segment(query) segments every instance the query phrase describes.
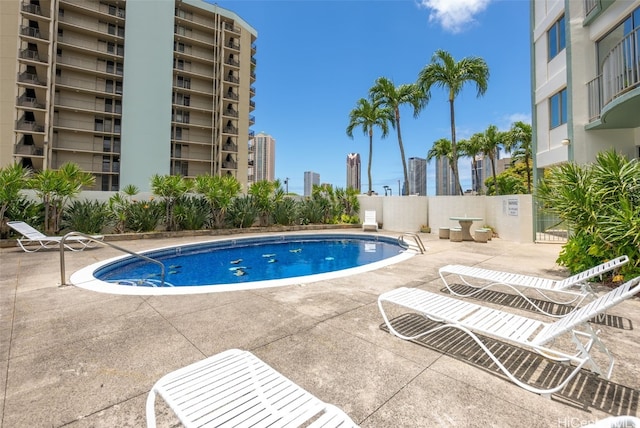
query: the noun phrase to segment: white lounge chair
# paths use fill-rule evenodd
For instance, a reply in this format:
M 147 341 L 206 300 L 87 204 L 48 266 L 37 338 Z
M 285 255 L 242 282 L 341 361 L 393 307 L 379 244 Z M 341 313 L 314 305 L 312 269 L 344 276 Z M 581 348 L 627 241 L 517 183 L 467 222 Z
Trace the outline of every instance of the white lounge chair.
M 370 229 L 378 231 L 378 224 L 376 218 L 376 211 L 368 210 L 366 210 L 364 214 L 364 220 L 362 224 L 363 232 L 364 230 L 368 230 Z
M 24 237 L 17 240 L 20 247 L 26 252 L 34 252 L 43 249 L 50 249 L 59 248 L 62 241 L 63 236 L 48 236 L 42 233 L 25 222 L 19 221 L 10 221 L 6 224 Z M 95 246 L 95 240 L 101 241 L 104 237 L 101 235 L 92 235 L 90 239 L 80 236 L 70 236 L 65 239 L 64 248 L 74 251 L 80 251 Z
M 577 308 L 587 296 L 595 296 L 594 292 L 590 285 L 589 281 L 604 274 L 615 270 L 629 261 L 628 256 L 621 256 L 569 277 L 561 280 L 550 279 L 487 269 L 472 266 L 458 265 L 449 265 L 439 268 L 439 275 L 450 293 L 462 297 L 470 297 L 496 285 L 500 285 L 508 287 L 514 291 L 540 312 L 553 317 L 565 316 L 565 314 L 558 315 L 547 312 L 522 292 L 528 289 L 534 290 L 551 302 L 559 304 L 574 304 Z M 473 289 L 466 293 L 459 293 L 450 285 L 445 276 L 450 274 L 457 275 L 461 282 Z M 474 282 L 469 279 L 479 280 Z
M 405 340 L 413 340 L 449 328 L 453 328 L 464 332 L 474 340 L 508 378 L 519 386 L 532 392 L 549 396 L 563 388 L 587 364 L 593 371 L 609 379 L 613 369 L 614 361 L 613 357 L 592 328 L 588 321 L 599 314 L 640 291 L 640 277 L 637 277 L 578 309 L 565 317 L 549 323 L 505 312 L 448 296 L 437 294 L 414 288 L 399 288 L 380 295 L 378 301 L 379 308 L 386 325 L 393 334 Z M 536 352 L 550 360 L 574 363 L 576 367 L 563 378 L 555 379 L 556 385 L 546 389 L 534 387 L 519 379 L 500 361 L 500 357 L 505 355 L 504 351 L 494 354 L 485 343 L 485 339 L 481 335 L 510 343 L 525 349 Z M 383 305 L 386 301 L 420 313 L 426 318 L 442 323 L 437 326 L 410 336 L 403 335 L 393 327 L 386 314 Z M 554 349 L 554 340 L 564 335 L 570 336 L 577 349 L 577 353 L 572 354 L 560 349 Z M 603 372 L 591 355 L 591 350 L 595 345 L 609 360 L 609 367 Z
M 171 408 L 186 427 L 214 426 L 219 427 L 295 427 L 303 425 L 310 427 L 356 427 L 355 423 L 343 411 L 332 405 L 323 402 L 282 375 L 251 353 L 247 351 L 231 349 L 200 361 L 165 375 L 155 384 L 149 393 L 146 404 L 147 426 L 156 427 L 155 408 L 155 397 L 158 393 Z

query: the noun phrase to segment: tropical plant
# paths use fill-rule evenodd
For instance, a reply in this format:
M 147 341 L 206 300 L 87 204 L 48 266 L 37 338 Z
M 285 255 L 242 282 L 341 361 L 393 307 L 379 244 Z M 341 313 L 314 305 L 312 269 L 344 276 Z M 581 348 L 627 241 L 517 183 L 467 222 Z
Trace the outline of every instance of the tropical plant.
M 594 164 L 580 165 L 568 163 L 552 167 L 547 173 L 537 188 L 536 196 L 544 203 L 545 208 L 555 214 L 566 223 L 573 232 L 569 238 L 558 261 L 574 272 L 587 265 L 592 265 L 626 254 L 633 262 L 623 268 L 624 272 L 634 275 L 640 273 L 640 164 L 636 159 L 630 160 L 612 150 L 597 154 Z
M 63 225 L 69 229 L 87 234 L 98 234 L 102 233 L 104 228 L 110 223 L 111 219 L 110 211 L 107 203 L 98 201 L 88 200 L 75 200 L 65 209 L 63 217 Z
M 174 214 L 179 228 L 183 230 L 199 230 L 204 229 L 209 221 L 211 212 L 210 205 L 205 199 L 195 196 L 183 196 L 177 200 L 174 209 Z
M 31 170 L 23 167 L 17 163 L 0 168 L 0 232 L 4 231 L 6 227 L 7 213 L 9 209 L 20 197 L 20 191 L 27 187 L 28 180 L 31 174 Z
M 483 193 L 483 185 L 480 179 L 477 156 L 482 152 L 482 139 L 483 137 L 481 133 L 476 133 L 468 139 L 458 141 L 459 154 L 471 158 L 472 168 L 474 175 L 473 190 L 478 194 Z
M 268 226 L 271 222 L 271 215 L 275 202 L 284 198 L 284 193 L 280 188 L 280 184 L 279 180 L 273 181 L 262 180 L 252 184 L 249 189 L 248 194 L 252 196 L 255 205 L 258 210 L 259 221 L 261 226 Z
M 151 200 L 149 201 L 133 201 L 128 205 L 125 226 L 126 229 L 135 232 L 151 232 L 157 229 L 163 215 L 164 207 L 156 201 Z
M 300 203 L 299 208 L 300 224 L 318 224 L 322 223 L 326 206 L 326 201 L 316 198 L 311 197 L 307 197 Z
M 259 213 L 259 210 L 254 201 L 254 197 L 250 195 L 242 195 L 233 199 L 228 210 L 228 220 L 233 227 L 240 228 L 244 228 L 251 227 L 254 223 Z
M 190 180 L 178 175 L 162 175 L 154 174 L 151 179 L 151 189 L 154 194 L 162 198 L 165 204 L 165 217 L 166 229 L 170 231 L 177 230 L 178 224 L 175 216 L 174 209 L 177 200 L 190 191 L 194 183 Z
M 225 226 L 227 212 L 233 200 L 240 192 L 242 187 L 240 183 L 235 177 L 228 175 L 220 176 L 203 175 L 195 177 L 194 187 L 195 191 L 203 196 L 209 202 L 211 209 L 211 217 L 214 228 L 221 228 Z
M 396 129 L 399 148 L 402 162 L 404 178 L 404 191 L 406 195 L 412 194 L 409 186 L 408 173 L 406 160 L 401 132 L 400 121 L 400 107 L 403 105 L 410 105 L 413 109 L 413 114 L 415 118 L 428 102 L 428 96 L 417 84 L 403 84 L 396 87 L 389 78 L 381 77 L 376 80 L 375 84 L 370 90 L 370 95 L 372 99 L 379 100 L 380 104 L 389 109 L 393 115 L 393 120 L 390 121 L 391 125 Z
M 496 164 L 497 156 L 503 140 L 503 133 L 499 131 L 495 125 L 489 125 L 489 126 L 482 135 L 480 139 L 481 143 L 481 150 L 486 160 L 488 158 L 491 164 L 492 174 L 495 189 L 498 189 L 496 178 Z
M 45 233 L 57 233 L 60 229 L 60 225 L 64 207 L 68 200 L 78 195 L 83 187 L 93 186 L 95 178 L 92 174 L 82 171 L 77 164 L 68 162 L 64 164 L 57 170 L 50 169 L 41 171 L 34 175 L 29 181 L 29 185 L 41 199 L 44 206 L 44 225 Z
M 444 88 L 448 93 L 448 98 L 450 106 L 451 130 L 451 160 L 452 170 L 459 194 L 463 194 L 460 182 L 457 163 L 458 157 L 456 139 L 454 102 L 465 84 L 469 82 L 475 83 L 478 97 L 482 96 L 487 90 L 489 75 L 489 69 L 485 61 L 478 57 L 467 57 L 457 62 L 449 53 L 443 50 L 437 50 L 432 57 L 431 63 L 426 65 L 419 73 L 417 84 L 428 97 L 431 87 L 435 85 Z
M 368 171 L 368 195 L 372 195 L 372 176 L 371 172 L 373 148 L 373 130 L 375 126 L 381 129 L 381 138 L 385 138 L 388 133 L 388 124 L 393 117 L 390 110 L 382 106 L 380 100 L 360 98 L 357 103 L 355 108 L 349 113 L 349 123 L 346 130 L 347 135 L 352 139 L 354 129 L 361 127 L 364 134 L 369 136 L 369 155 L 367 173 Z
M 505 195 L 524 194 L 528 193 L 526 186 L 526 172 L 529 168 L 526 167 L 524 163 L 520 162 L 511 166 L 501 173 L 497 175 L 495 181 L 492 177 L 485 179 L 485 187 L 486 185 L 488 195 Z
M 513 123 L 509 131 L 504 134 L 504 146 L 506 151 L 511 153 L 511 156 L 514 162 L 522 162 L 526 165 L 531 165 L 533 156 L 532 151 L 532 129 L 531 125 L 520 121 L 518 121 Z M 530 166 L 526 172 L 526 181 L 528 193 L 532 193 L 532 170 Z
M 113 195 L 109 199 L 108 206 L 109 212 L 115 223 L 115 233 L 124 233 L 126 229 L 126 225 L 128 210 L 134 196 L 138 194 L 139 190 L 135 185 L 129 184 L 124 187 L 121 191 Z
M 286 197 L 276 201 L 273 208 L 272 217 L 275 224 L 284 225 L 291 225 L 295 224 L 298 219 L 298 205 L 294 199 L 289 197 Z

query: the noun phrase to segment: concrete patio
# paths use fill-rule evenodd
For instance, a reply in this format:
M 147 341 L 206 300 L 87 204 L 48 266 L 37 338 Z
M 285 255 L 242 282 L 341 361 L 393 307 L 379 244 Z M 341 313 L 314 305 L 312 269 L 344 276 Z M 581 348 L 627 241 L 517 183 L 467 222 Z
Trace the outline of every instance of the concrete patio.
M 60 287 L 59 252 L 50 250 L 26 255 L 16 247 L 0 249 L 0 426 L 5 427 L 145 427 L 145 399 L 153 383 L 165 373 L 232 347 L 249 350 L 287 377 L 326 402 L 339 406 L 361 427 L 513 427 L 576 427 L 613 415 L 639 415 L 640 379 L 640 335 L 634 326 L 640 322 L 640 299 L 634 297 L 611 310 L 600 324 L 601 337 L 617 361 L 609 381 L 585 372 L 550 399 L 530 393 L 498 374 L 476 346 L 455 334 L 411 342 L 403 341 L 381 329 L 382 320 L 377 305 L 377 295 L 400 286 L 418 287 L 443 294 L 438 268 L 444 264 L 459 263 L 544 276 L 563 277 L 567 273 L 555 264 L 561 246 L 548 244 L 521 244 L 494 239 L 487 243 L 440 241 L 436 234 L 420 234 L 428 251 L 404 262 L 367 273 L 322 282 L 256 290 L 181 296 L 120 296 L 94 292 L 71 286 Z M 114 249 L 102 247 L 79 253 L 66 253 L 68 275 L 83 266 L 120 254 Z M 118 245 L 135 251 L 182 243 L 229 238 L 204 236 L 155 240 L 118 241 Z M 541 365 L 536 374 L 542 383 L 564 368 L 508 347 L 515 364 Z M 535 318 L 540 314 L 518 307 L 501 293 L 487 293 L 481 303 Z M 180 426 L 164 405 L 158 404 L 159 426 Z M 399 308 L 395 313 L 399 327 L 404 321 L 418 322 Z

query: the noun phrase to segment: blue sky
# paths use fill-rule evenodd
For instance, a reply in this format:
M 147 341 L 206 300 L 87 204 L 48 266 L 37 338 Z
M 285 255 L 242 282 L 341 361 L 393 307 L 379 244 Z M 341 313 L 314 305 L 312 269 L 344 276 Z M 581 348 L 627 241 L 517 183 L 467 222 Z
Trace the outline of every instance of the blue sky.
M 391 0 L 385 1 L 363 0 L 287 0 L 237 0 L 216 2 L 219 6 L 235 12 L 258 32 L 256 57 L 257 65 L 255 124 L 252 128 L 256 133 L 263 131 L 276 139 L 276 178 L 283 180 L 289 177 L 289 191 L 303 194 L 304 171 L 319 172 L 321 182 L 346 188 L 346 155 L 351 152 L 359 152 L 362 159 L 362 191 L 367 191 L 368 138 L 358 129 L 351 140 L 345 133 L 351 111 L 359 98 L 364 98 L 378 77 L 387 77 L 397 85 L 415 82 L 421 69 L 428 64 L 437 48 L 447 50 L 457 60 L 470 56 L 483 57 L 491 70 L 488 90 L 483 97 L 477 99 L 475 85 L 465 86 L 455 102 L 457 139 L 466 138 L 494 124 L 506 131 L 515 120 L 530 122 L 531 112 L 529 25 L 529 2 L 525 0 Z M 406 157 L 425 157 L 433 142 L 443 137 L 450 138 L 450 122 L 447 95 L 443 89 L 433 88 L 430 102 L 416 119 L 409 108 L 401 110 L 401 127 Z M 389 185 L 397 195 L 398 181 L 403 179 L 402 164 L 395 131 L 383 140 L 375 130 L 372 163 L 372 188 L 384 195 L 383 185 Z M 463 189 L 471 188 L 470 159 L 460 159 L 460 172 Z M 428 165 L 427 194 L 435 195 L 434 166 Z

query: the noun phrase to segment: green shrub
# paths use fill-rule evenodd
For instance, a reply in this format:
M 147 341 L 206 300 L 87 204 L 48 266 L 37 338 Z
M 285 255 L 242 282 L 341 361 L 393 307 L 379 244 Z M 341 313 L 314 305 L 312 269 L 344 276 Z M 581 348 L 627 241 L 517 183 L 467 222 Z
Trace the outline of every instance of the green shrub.
M 146 232 L 153 231 L 157 228 L 164 213 L 164 206 L 158 202 L 152 201 L 134 201 L 129 204 L 126 209 L 126 216 L 125 225 L 126 229 L 136 232 Z
M 205 199 L 197 197 L 181 197 L 176 203 L 174 210 L 174 214 L 178 224 L 178 227 L 183 230 L 200 230 L 206 227 L 210 220 L 211 208 L 209 204 Z
M 276 201 L 274 204 L 272 215 L 275 224 L 284 225 L 291 225 L 295 224 L 298 218 L 298 205 L 294 199 L 286 197 L 281 200 Z
M 232 227 L 241 228 L 251 227 L 254 223 L 260 212 L 259 208 L 256 205 L 253 197 L 249 195 L 245 195 L 234 198 L 227 212 L 227 218 Z
M 110 223 L 111 219 L 107 203 L 103 202 L 87 200 L 75 200 L 68 206 L 65 209 L 63 217 L 63 226 L 68 229 L 88 234 L 97 234 L 102 233 L 103 229 Z

